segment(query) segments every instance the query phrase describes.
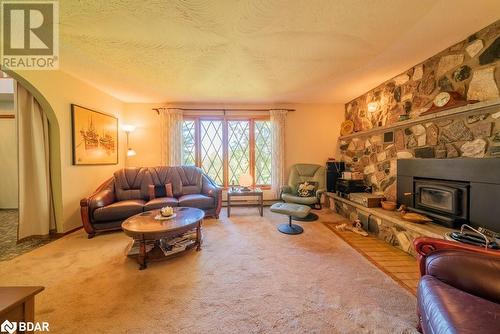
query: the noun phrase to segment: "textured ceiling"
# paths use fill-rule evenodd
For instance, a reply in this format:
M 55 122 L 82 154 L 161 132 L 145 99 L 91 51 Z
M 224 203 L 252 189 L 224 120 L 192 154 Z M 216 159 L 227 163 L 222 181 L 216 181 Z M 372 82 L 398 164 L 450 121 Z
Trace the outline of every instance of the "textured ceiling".
M 60 29 L 61 69 L 80 78 L 126 102 L 227 102 L 250 103 L 295 102 L 345 102 L 498 19 L 500 11 L 500 1 L 490 0 L 412 0 L 318 0 L 314 1 L 228 0 L 158 1 L 116 0 L 60 1 Z

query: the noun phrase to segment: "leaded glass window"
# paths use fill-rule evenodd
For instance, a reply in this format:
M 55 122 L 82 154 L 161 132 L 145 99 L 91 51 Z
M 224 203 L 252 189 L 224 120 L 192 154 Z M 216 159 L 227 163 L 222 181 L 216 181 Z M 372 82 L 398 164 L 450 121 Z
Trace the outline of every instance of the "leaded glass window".
M 255 119 L 251 118 L 237 119 L 222 117 L 195 117 L 183 119 L 183 164 L 188 165 L 194 165 L 202 168 L 204 172 L 208 175 L 220 186 L 238 185 L 238 179 L 243 174 L 251 174 L 254 180 L 254 184 L 258 186 L 269 186 L 271 182 L 271 128 L 269 119 Z

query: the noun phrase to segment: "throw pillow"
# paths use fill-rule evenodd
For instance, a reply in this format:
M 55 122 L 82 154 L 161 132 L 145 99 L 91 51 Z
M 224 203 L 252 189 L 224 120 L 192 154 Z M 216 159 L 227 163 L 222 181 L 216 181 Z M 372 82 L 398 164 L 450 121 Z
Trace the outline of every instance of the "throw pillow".
M 318 186 L 318 182 L 311 182 L 307 181 L 298 184 L 297 191 L 299 197 L 312 197 L 316 195 L 317 187 Z
M 174 197 L 173 195 L 173 191 L 172 184 L 168 183 L 164 185 L 148 185 L 148 191 L 149 199 L 152 200 L 156 198 L 167 197 Z
M 155 185 L 148 185 L 148 190 L 149 200 L 152 200 L 156 198 L 155 191 Z
M 166 185 L 165 183 L 165 187 L 166 197 L 174 197 L 173 192 L 173 188 L 171 183 L 167 183 Z

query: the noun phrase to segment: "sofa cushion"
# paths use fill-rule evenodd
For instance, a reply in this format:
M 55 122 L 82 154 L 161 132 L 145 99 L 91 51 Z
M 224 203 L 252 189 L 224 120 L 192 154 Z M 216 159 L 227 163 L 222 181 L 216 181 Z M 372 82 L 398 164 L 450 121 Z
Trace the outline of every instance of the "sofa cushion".
M 119 201 L 107 206 L 96 209 L 93 213 L 94 220 L 97 222 L 102 221 L 102 222 L 106 221 L 121 220 L 128 218 L 133 215 L 143 212 L 143 208 L 146 202 L 142 200 L 125 200 L 123 201 Z
M 292 187 L 293 191 L 296 191 L 296 187 L 298 183 L 307 181 L 310 182 L 318 182 L 318 189 L 324 189 L 326 180 L 326 171 L 324 167 L 319 165 L 309 164 L 296 164 L 291 167 L 289 175 L 288 185 Z
M 203 184 L 202 177 L 203 173 L 201 169 L 197 167 L 193 166 L 178 166 L 180 167 L 175 167 L 177 171 L 181 181 L 182 185 L 182 195 L 194 194 L 198 194 L 202 192 L 202 182 Z
M 458 289 L 491 301 L 500 304 L 500 258 L 496 258 L 486 257 L 482 254 L 469 251 L 465 251 L 457 252 L 456 250 L 446 249 L 432 252 L 426 259 L 425 264 L 425 270 L 426 274 L 430 275 Z
M 271 206 L 270 211 L 291 216 L 300 218 L 304 218 L 307 217 L 311 210 L 312 209 L 308 206 L 299 204 L 289 203 L 275 203 Z
M 282 196 L 283 201 L 292 203 L 296 203 L 306 205 L 312 205 L 318 203 L 318 201 L 317 197 L 304 197 L 296 196 L 291 194 L 283 193 Z
M 430 275 L 425 275 L 420 280 L 417 293 L 418 307 L 422 319 L 421 323 L 425 333 L 497 333 L 499 323 L 500 305 L 462 291 L 451 286 Z
M 179 198 L 179 206 L 188 207 L 192 207 L 196 208 L 205 209 L 213 208 L 215 204 L 214 202 L 214 198 L 213 197 L 209 197 L 201 194 L 187 194 L 189 195 L 184 195 Z
M 115 193 L 117 201 L 132 200 L 136 199 L 140 200 L 148 198 L 148 189 L 147 187 L 148 183 L 147 170 L 144 168 L 137 168 L 126 168 L 118 170 L 114 173 Z
M 179 201 L 175 198 L 169 197 L 163 197 L 159 198 L 156 198 L 146 203 L 144 207 L 144 211 L 148 211 L 163 208 L 161 207 L 169 206 L 174 207 L 178 206 Z

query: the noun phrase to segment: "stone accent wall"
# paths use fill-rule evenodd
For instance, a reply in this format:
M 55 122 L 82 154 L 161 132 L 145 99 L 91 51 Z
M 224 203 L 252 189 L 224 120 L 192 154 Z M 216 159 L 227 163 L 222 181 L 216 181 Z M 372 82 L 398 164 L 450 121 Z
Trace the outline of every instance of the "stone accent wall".
M 395 200 L 396 194 L 396 159 L 421 158 L 443 158 L 472 157 L 476 158 L 489 157 L 500 157 L 500 107 L 494 113 L 484 113 L 458 117 L 451 119 L 432 121 L 394 130 L 394 143 L 383 144 L 383 134 L 363 135 L 340 141 L 341 160 L 346 162 L 347 167 L 352 171 L 364 172 L 365 182 L 372 187 L 373 191 L 383 193 L 389 200 Z
M 467 39 L 456 44 L 388 81 L 346 104 L 345 118 L 354 122 L 354 131 L 361 131 L 392 124 L 397 122 L 400 115 L 407 114 L 412 118 L 416 118 L 430 107 L 435 96 L 442 91 L 456 91 L 470 100 L 477 100 L 482 101 L 495 99 L 499 97 L 500 70 L 498 69 L 500 61 L 500 20 L 472 35 Z M 371 113 L 367 111 L 370 102 L 377 102 L 377 109 Z
M 499 97 L 498 83 L 500 82 L 500 20 L 464 40 L 346 104 L 346 118 L 354 121 L 356 131 L 362 131 L 396 123 L 401 115 L 406 113 L 413 119 L 417 119 L 420 113 L 427 110 L 432 104 L 433 98 L 441 91 L 457 91 L 468 98 L 482 101 L 495 99 Z M 384 145 L 382 133 L 367 135 L 361 134 L 339 142 L 342 159 L 352 171 L 363 172 L 368 185 L 372 186 L 374 192 L 383 193 L 388 199 L 396 200 L 396 159 L 413 158 L 500 157 L 500 108 L 488 113 L 459 116 L 449 119 L 424 122 L 394 131 L 394 143 Z M 368 113 L 367 103 L 378 101 L 377 111 Z

